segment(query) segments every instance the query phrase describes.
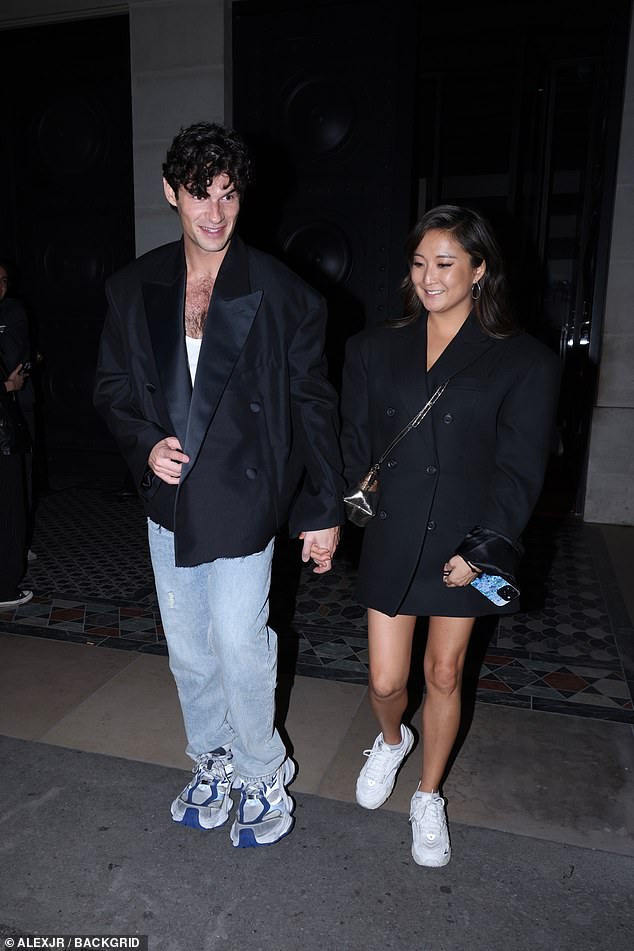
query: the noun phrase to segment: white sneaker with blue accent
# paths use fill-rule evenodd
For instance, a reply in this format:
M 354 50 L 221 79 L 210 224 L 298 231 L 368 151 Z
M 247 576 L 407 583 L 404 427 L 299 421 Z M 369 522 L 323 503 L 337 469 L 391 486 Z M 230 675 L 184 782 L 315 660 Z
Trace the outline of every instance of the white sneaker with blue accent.
M 264 780 L 242 781 L 241 797 L 236 816 L 231 831 L 231 840 L 234 846 L 240 848 L 258 847 L 273 844 L 290 832 L 294 823 L 293 811 L 295 803 L 284 787 L 291 783 L 295 776 L 296 768 L 293 760 L 287 758 L 272 776 Z
M 445 809 L 445 800 L 437 793 L 428 793 L 416 792 L 411 800 L 410 819 L 413 834 L 412 855 L 418 865 L 430 867 L 442 867 L 450 861 L 451 851 Z
M 211 752 L 199 755 L 193 768 L 194 778 L 183 790 L 171 805 L 171 813 L 173 820 L 188 827 L 206 830 L 218 827 L 227 821 L 233 802 L 230 796 L 230 791 L 234 782 L 234 770 L 231 751 L 223 748 L 219 748 Z
M 401 744 L 397 747 L 388 746 L 384 741 L 382 733 L 377 736 L 371 750 L 364 750 L 364 755 L 368 757 L 367 761 L 361 770 L 356 785 L 356 797 L 358 804 L 368 809 L 375 809 L 381 806 L 388 798 L 393 790 L 397 773 L 403 762 L 413 746 L 414 739 L 412 731 L 405 724 L 401 724 Z

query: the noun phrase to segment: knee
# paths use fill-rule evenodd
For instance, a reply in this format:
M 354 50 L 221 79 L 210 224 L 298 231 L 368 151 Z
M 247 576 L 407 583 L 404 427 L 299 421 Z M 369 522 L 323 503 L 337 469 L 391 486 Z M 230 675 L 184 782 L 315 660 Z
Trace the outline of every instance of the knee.
M 216 615 L 212 614 L 209 638 L 210 646 L 214 653 L 226 660 L 234 660 L 243 666 L 249 665 L 251 661 L 258 663 L 263 651 L 267 653 L 276 652 L 277 646 L 277 637 L 273 629 L 268 626 L 266 612 L 256 617 L 235 616 L 228 612 Z
M 406 688 L 406 683 L 386 673 L 380 673 L 370 675 L 369 685 L 370 691 L 375 700 L 382 701 L 388 701 L 401 694 Z
M 449 662 L 439 661 L 433 661 L 425 664 L 425 682 L 428 690 L 431 689 L 444 695 L 450 695 L 460 688 L 461 682 L 461 671 L 458 665 Z

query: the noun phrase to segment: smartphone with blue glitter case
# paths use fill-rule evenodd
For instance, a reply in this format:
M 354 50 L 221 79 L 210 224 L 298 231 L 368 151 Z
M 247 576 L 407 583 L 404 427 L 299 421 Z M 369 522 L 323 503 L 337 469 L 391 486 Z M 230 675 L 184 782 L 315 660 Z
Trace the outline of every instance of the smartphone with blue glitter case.
M 520 591 L 501 577 L 482 573 L 477 576 L 470 584 L 494 604 L 498 606 L 503 606 L 507 604 L 515 598 L 519 597 Z

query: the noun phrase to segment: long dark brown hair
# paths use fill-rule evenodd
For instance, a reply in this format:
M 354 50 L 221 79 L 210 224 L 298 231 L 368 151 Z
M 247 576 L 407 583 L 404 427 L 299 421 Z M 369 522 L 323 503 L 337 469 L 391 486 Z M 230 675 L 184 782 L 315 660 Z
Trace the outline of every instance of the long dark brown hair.
M 406 245 L 408 263 L 411 268 L 415 253 L 425 234 L 433 229 L 450 233 L 468 255 L 475 269 L 485 261 L 486 271 L 479 283 L 481 290 L 479 299 L 473 301 L 473 310 L 483 332 L 494 338 L 505 338 L 521 332 L 510 312 L 502 254 L 489 223 L 480 213 L 468 208 L 452 205 L 442 205 L 429 210 L 417 223 L 409 234 Z M 399 320 L 389 322 L 397 326 L 403 326 L 413 321 L 421 313 L 422 305 L 417 295 L 409 271 L 400 286 L 403 293 L 403 315 Z

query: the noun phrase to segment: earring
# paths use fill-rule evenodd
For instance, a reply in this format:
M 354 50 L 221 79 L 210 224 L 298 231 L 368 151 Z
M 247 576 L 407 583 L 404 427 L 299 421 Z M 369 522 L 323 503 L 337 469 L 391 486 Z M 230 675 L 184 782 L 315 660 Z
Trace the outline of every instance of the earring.
M 472 300 L 476 301 L 480 298 L 481 294 L 481 286 L 477 280 L 472 286 L 471 291 Z

